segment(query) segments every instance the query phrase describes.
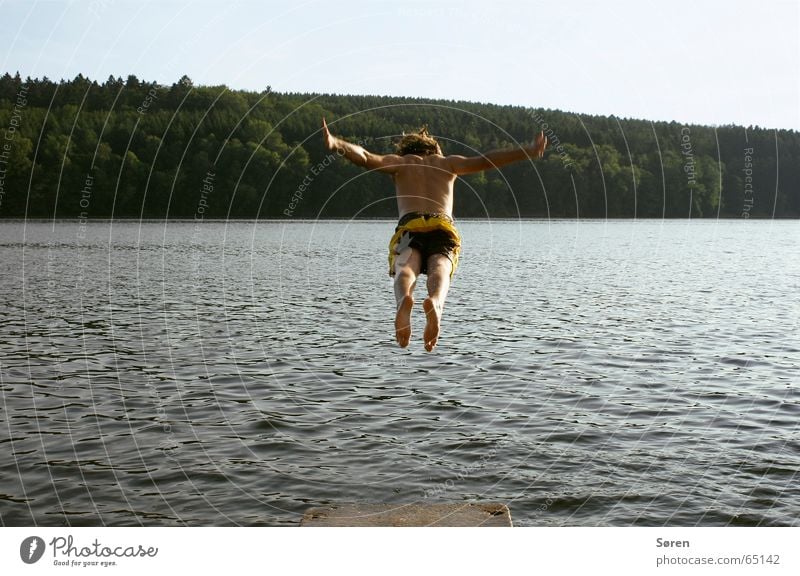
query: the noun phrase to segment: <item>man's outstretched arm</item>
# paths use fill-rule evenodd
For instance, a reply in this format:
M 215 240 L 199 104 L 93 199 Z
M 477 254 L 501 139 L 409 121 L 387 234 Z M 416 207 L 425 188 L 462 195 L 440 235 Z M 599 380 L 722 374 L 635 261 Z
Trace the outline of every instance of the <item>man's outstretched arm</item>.
M 542 158 L 547 144 L 547 139 L 541 131 L 537 136 L 534 144 L 515 148 L 491 151 L 479 156 L 470 157 L 460 156 L 448 156 L 447 158 L 450 162 L 452 172 L 459 175 L 472 173 L 494 168 L 498 168 L 516 162 L 528 159 Z
M 387 172 L 394 172 L 400 161 L 400 157 L 395 155 L 383 155 L 373 154 L 361 146 L 350 143 L 342 139 L 331 135 L 324 118 L 322 120 L 322 133 L 326 150 L 335 151 L 357 165 L 370 169 L 375 169 Z

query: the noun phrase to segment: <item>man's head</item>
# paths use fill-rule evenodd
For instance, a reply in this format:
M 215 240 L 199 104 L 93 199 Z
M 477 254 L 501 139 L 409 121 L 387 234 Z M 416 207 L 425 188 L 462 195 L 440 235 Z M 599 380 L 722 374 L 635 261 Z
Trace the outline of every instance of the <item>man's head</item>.
M 401 140 L 396 144 L 397 154 L 401 155 L 412 154 L 423 156 L 437 154 L 442 155 L 442 151 L 436 139 L 429 135 L 427 126 L 423 126 L 418 132 L 410 134 L 404 134 Z

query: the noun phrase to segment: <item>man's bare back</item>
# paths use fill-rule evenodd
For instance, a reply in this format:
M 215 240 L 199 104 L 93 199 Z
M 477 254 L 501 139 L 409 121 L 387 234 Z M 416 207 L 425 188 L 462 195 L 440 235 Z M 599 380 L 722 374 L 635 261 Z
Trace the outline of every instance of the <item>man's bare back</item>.
M 454 184 L 457 176 L 499 167 L 522 160 L 542 157 L 547 143 L 543 133 L 537 136 L 535 144 L 509 149 L 491 151 L 480 156 L 468 157 L 457 155 L 444 156 L 436 140 L 429 136 L 426 129 L 404 138 L 398 146 L 398 154 L 379 155 L 331 135 L 323 117 L 322 130 L 325 147 L 329 150 L 335 150 L 357 165 L 390 174 L 394 180 L 400 221 L 390 244 L 390 272 L 395 278 L 394 288 L 397 305 L 395 320 L 395 333 L 398 344 L 402 347 L 408 346 L 411 334 L 411 315 L 414 303 L 413 291 L 420 273 L 427 273 L 428 296 L 423 303 L 426 319 L 424 334 L 425 349 L 431 352 L 437 344 L 445 299 L 450 286 L 450 278 L 455 270 L 460 248 L 460 238 L 452 220 Z
M 457 175 L 453 172 L 447 157 L 437 155 L 419 156 L 411 154 L 399 156 L 396 171 L 391 174 L 395 185 L 398 210 L 400 216 L 413 212 L 426 213 L 442 213 L 452 216 L 454 185 Z

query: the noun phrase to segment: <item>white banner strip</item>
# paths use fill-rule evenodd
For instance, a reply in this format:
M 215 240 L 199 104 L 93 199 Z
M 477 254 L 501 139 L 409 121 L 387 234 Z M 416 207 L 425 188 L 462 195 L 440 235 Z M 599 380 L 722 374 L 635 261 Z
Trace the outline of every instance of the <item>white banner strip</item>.
M 626 575 L 659 574 L 800 574 L 796 543 L 800 540 L 799 528 L 39 528 L 1 528 L 0 563 L 4 574 L 48 574 L 52 573 L 128 575 L 178 573 L 198 570 L 205 574 L 236 570 L 257 574 L 314 574 L 383 575 L 478 573 L 495 574 L 511 569 L 517 574 L 556 574 L 573 573 Z

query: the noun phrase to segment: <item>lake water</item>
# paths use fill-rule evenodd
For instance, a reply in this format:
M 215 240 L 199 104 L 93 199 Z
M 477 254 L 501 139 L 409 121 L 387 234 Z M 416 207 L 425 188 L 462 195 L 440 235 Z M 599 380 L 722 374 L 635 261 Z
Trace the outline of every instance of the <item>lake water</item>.
M 800 255 L 800 223 L 793 221 L 528 221 L 460 222 L 465 248 L 447 305 L 439 347 L 427 354 L 421 342 L 423 285 L 418 286 L 412 345 L 404 351 L 393 343 L 393 300 L 385 256 L 393 222 L 281 222 L 0 222 L 2 325 L 0 344 L 0 446 L 0 519 L 3 525 L 296 525 L 305 508 L 337 502 L 456 502 L 478 500 L 508 503 L 516 525 L 800 525 Z

